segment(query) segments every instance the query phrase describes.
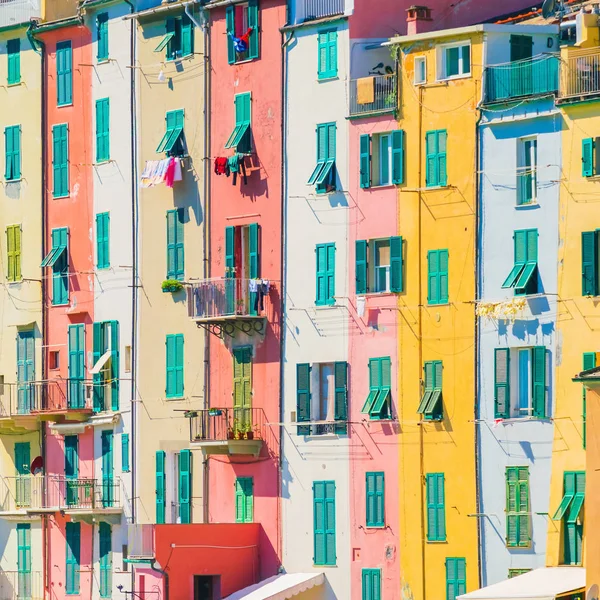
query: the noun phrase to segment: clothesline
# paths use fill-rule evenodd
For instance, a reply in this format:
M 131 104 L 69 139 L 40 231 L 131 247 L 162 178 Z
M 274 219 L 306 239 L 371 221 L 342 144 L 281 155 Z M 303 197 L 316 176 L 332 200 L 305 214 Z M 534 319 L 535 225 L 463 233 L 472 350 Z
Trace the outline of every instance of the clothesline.
M 147 161 L 144 169 L 140 177 L 140 185 L 144 188 L 149 188 L 164 183 L 168 187 L 172 188 L 175 181 L 182 181 L 182 173 L 181 160 L 174 157 L 169 157 L 165 159 L 157 161 Z

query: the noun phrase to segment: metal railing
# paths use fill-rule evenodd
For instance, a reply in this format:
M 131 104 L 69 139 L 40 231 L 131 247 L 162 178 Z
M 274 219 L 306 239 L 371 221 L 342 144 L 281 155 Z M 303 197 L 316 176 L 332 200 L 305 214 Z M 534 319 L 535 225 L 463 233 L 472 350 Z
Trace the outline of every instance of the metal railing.
M 552 54 L 535 56 L 530 59 L 517 61 L 507 64 L 489 66 L 485 70 L 485 102 L 489 103 L 530 96 L 552 94 L 558 92 L 559 82 L 559 56 Z
M 17 384 L 17 414 L 26 414 L 38 412 L 52 412 L 70 410 L 92 410 L 91 386 L 93 382 L 77 379 L 61 379 L 53 380 L 36 381 Z
M 188 316 L 197 320 L 206 320 L 229 317 L 251 317 L 264 315 L 270 304 L 269 295 L 258 291 L 252 291 L 254 280 L 231 278 L 216 278 L 191 283 L 186 287 L 187 293 Z
M 600 93 L 600 49 L 595 49 L 571 55 L 561 65 L 561 71 L 559 97 L 563 98 L 594 95 Z
M 41 0 L 0 0 L 0 28 L 8 27 L 28 22 L 31 18 L 39 18 L 41 15 Z
M 128 524 L 128 551 L 130 559 L 149 559 L 154 558 L 154 524 Z
M 337 15 L 344 14 L 345 4 L 345 0 L 297 0 L 295 7 L 294 24 L 304 23 L 303 22 Z
M 230 408 L 212 408 L 193 411 L 190 417 L 190 442 L 237 440 L 264 440 L 264 429 L 265 423 L 264 410 L 255 408 L 244 408 L 240 409 Z
M 42 584 L 42 575 L 40 571 L 21 572 L 17 571 L 0 571 L 0 600 L 43 600 L 44 596 Z
M 21 510 L 32 509 L 39 509 L 44 508 L 44 477 L 41 475 L 24 474 L 12 477 L 2 477 L 0 480 L 0 513 L 9 513 Z
M 92 509 L 121 508 L 121 484 L 119 476 L 108 479 L 74 478 L 62 476 L 48 476 L 46 493 L 47 507 L 57 507 L 61 509 Z
M 374 114 L 396 110 L 397 106 L 397 78 L 395 74 L 389 75 L 373 76 L 350 80 L 350 103 L 349 112 L 350 116 L 354 116 L 366 114 Z

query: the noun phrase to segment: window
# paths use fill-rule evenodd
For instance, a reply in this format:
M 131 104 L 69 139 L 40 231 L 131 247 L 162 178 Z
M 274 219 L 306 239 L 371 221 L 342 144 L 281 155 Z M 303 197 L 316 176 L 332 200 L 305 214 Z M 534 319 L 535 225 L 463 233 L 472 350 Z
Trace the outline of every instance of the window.
M 255 59 L 259 58 L 259 17 L 258 0 L 249 0 L 246 2 L 227 7 L 226 12 L 227 46 L 228 60 L 229 64 Z
M 466 593 L 466 558 L 446 558 L 446 600 L 455 600 L 457 596 L 461 595 Z
M 582 232 L 581 252 L 582 254 L 582 296 L 599 296 L 599 278 L 598 269 L 599 259 L 598 261 L 599 246 L 598 242 L 599 230 Z
M 366 401 L 361 410 L 361 413 L 368 414 L 371 420 L 391 419 L 391 361 L 390 357 L 382 357 L 369 359 L 369 392 Z
M 166 49 L 166 60 L 171 61 L 176 60 L 193 54 L 194 40 L 193 23 L 186 14 L 179 17 L 166 19 L 166 32 L 154 52 L 161 52 Z
M 327 243 L 325 244 L 317 244 L 316 249 L 316 305 L 331 305 L 335 304 L 335 243 Z
M 423 415 L 425 420 L 443 420 L 442 382 L 443 366 L 442 361 L 427 361 L 424 365 L 424 392 L 419 406 L 417 412 Z
M 583 514 L 582 510 L 585 498 L 585 471 L 566 471 L 564 475 L 564 495 L 558 508 L 553 517 L 554 521 L 562 521 L 563 536 L 563 557 L 562 564 L 569 565 L 577 565 L 582 563 Z
M 587 138 L 582 140 L 582 177 L 592 177 L 600 174 L 600 162 L 597 155 L 599 147 L 598 138 Z
M 27 523 L 17 523 L 17 546 L 18 591 L 18 598 L 26 599 L 32 597 L 31 555 L 31 526 Z
M 587 439 L 587 407 L 586 388 L 584 384 L 582 387 L 582 438 L 583 448 L 586 449 Z M 584 371 L 592 369 L 597 366 L 596 352 L 587 352 L 583 354 L 583 369 Z
M 170 156 L 184 156 L 186 151 L 183 132 L 184 126 L 184 110 L 176 110 L 172 111 L 168 111 L 165 118 L 166 124 L 166 131 L 155 152 L 162 153 L 166 153 Z
M 336 190 L 336 169 L 335 165 L 336 155 L 336 123 L 317 124 L 317 164 L 308 181 L 308 185 L 315 185 L 315 189 L 318 194 L 331 192 Z
M 81 526 L 80 522 L 68 522 L 65 524 L 66 536 L 66 595 L 78 595 L 80 592 L 80 534 Z
M 125 348 L 125 372 L 129 373 L 131 370 L 132 350 L 132 346 L 130 345 L 126 345 Z
M 110 410 L 119 411 L 119 382 L 120 354 L 119 325 L 118 321 L 105 321 L 93 323 L 93 367 L 91 371 L 93 378 L 93 412 L 100 412 Z M 110 392 L 110 403 L 108 396 Z
M 531 569 L 526 568 L 524 569 L 509 569 L 508 573 L 508 577 L 509 579 L 520 576 L 531 571 Z
M 69 303 L 68 240 L 68 228 L 58 228 L 52 230 L 51 236 L 52 242 L 52 246 L 49 252 L 41 263 L 41 267 L 52 267 L 52 305 L 63 305 Z
M 381 600 L 381 569 L 362 569 L 362 600 Z
M 314 565 L 336 566 L 336 529 L 335 506 L 335 481 L 315 481 L 313 484 L 313 518 L 314 530 L 313 534 L 314 544 L 314 554 L 313 559 Z
M 69 171 L 68 167 L 69 163 L 68 128 L 66 124 L 53 126 L 53 154 L 52 159 L 53 163 L 53 197 L 57 198 L 69 196 Z
M 521 35 L 510 35 L 510 58 L 511 62 L 519 61 L 532 58 L 533 43 L 533 39 L 531 36 Z
M 21 225 L 19 224 L 7 226 L 6 230 L 7 242 L 7 281 L 14 282 L 21 280 L 22 275 L 21 270 Z
M 470 75 L 471 71 L 471 47 L 469 43 L 462 42 L 457 44 L 442 46 L 438 49 L 438 79 L 441 80 Z
M 68 395 L 67 399 L 69 408 L 85 408 L 85 394 L 83 384 L 85 377 L 85 324 L 68 325 Z
M 178 463 L 178 503 L 179 507 L 178 522 L 182 524 L 187 524 L 191 523 L 191 491 L 192 487 L 191 482 L 191 451 L 187 449 L 180 451 Z
M 447 130 L 436 130 L 426 132 L 426 187 L 443 187 L 447 185 Z
M 356 280 L 356 294 L 391 292 L 398 293 L 403 291 L 403 246 L 402 237 L 395 236 L 388 238 L 373 240 L 356 240 L 356 262 L 355 266 Z M 368 269 L 371 263 L 372 268 Z
M 110 226 L 110 212 L 96 214 L 96 234 L 97 256 L 97 268 L 102 269 L 110 267 L 110 246 L 109 242 Z
M 160 450 L 155 453 L 156 472 L 155 473 L 155 484 L 156 488 L 155 492 L 156 501 L 155 505 L 156 511 L 156 524 L 165 524 L 165 506 L 166 488 L 165 465 L 165 451 Z
M 511 349 L 507 348 L 495 348 L 494 380 L 495 394 L 495 418 L 533 417 L 542 418 L 547 417 L 546 406 L 547 367 L 546 350 L 543 346 Z
M 128 433 L 121 433 L 121 448 L 122 454 L 121 458 L 122 462 L 121 466 L 122 472 L 130 472 L 130 438 Z
M 536 294 L 538 291 L 538 229 L 530 229 L 528 230 L 518 230 L 514 232 L 514 266 L 506 279 L 502 285 L 502 289 L 514 288 L 516 295 L 523 295 Z
M 167 211 L 167 279 L 183 281 L 184 277 L 184 209 L 178 209 Z
M 233 393 L 234 415 L 234 436 L 242 437 L 246 434 L 252 431 L 253 422 L 252 407 L 252 346 L 244 346 L 233 349 L 233 380 L 232 385 Z
M 439 250 L 432 250 L 428 252 L 428 295 L 427 299 L 429 305 L 447 304 L 449 299 L 448 294 L 448 249 L 441 249 Z
M 101 470 L 102 476 L 101 499 L 102 507 L 113 507 L 115 498 L 115 489 L 113 451 L 113 442 L 114 434 L 112 430 L 105 430 L 101 432 Z
M 56 350 L 54 351 L 50 351 L 49 354 L 49 368 L 52 370 L 56 370 L 60 368 L 60 351 Z
M 233 131 L 225 144 L 225 149 L 233 148 L 240 153 L 250 153 L 252 148 L 251 137 L 251 92 L 234 95 L 235 113 L 235 126 Z
M 366 527 L 385 527 L 385 476 L 384 472 L 366 472 Z
M 96 21 L 97 43 L 97 58 L 98 62 L 106 61 L 109 57 L 108 36 L 108 13 L 101 13 L 97 15 Z
M 253 477 L 238 477 L 235 482 L 235 523 L 253 523 Z
M 440 542 L 446 541 L 445 508 L 445 482 L 443 473 L 430 473 L 426 475 L 426 492 L 427 514 L 427 540 L 430 542 Z
M 333 78 L 337 76 L 338 67 L 337 62 L 337 29 L 331 29 L 333 30 L 321 31 L 318 34 L 318 80 Z
M 399 185 L 404 183 L 404 132 L 399 130 L 377 134 L 364 134 L 360 136 L 360 186 L 364 189 L 372 186 Z
M 183 334 L 172 334 L 166 336 L 166 398 L 179 398 L 183 397 L 184 389 L 184 338 Z
M 99 589 L 101 598 L 112 598 L 112 570 L 113 566 L 112 561 L 112 529 L 109 523 L 104 522 L 100 522 L 98 527 L 99 535 L 99 552 L 100 574 L 100 582 Z
M 17 335 L 17 414 L 29 414 L 33 407 L 33 401 L 31 389 L 28 383 L 35 380 L 35 342 L 32 330 L 18 330 Z
M 73 100 L 72 91 L 73 87 L 72 76 L 72 48 L 71 41 L 57 42 L 56 49 L 56 67 L 57 103 L 58 106 L 72 105 Z
M 417 56 L 414 60 L 414 84 L 417 85 L 427 83 L 426 56 Z
M 528 467 L 506 467 L 506 543 L 507 547 L 529 547 L 531 543 L 531 520 L 529 502 L 529 474 Z
M 331 363 L 297 364 L 297 422 L 327 421 L 332 423 L 319 424 L 310 426 L 298 426 L 298 435 L 320 435 L 332 433 L 347 434 L 348 402 L 347 377 L 347 362 L 342 362 Z
M 15 181 L 21 179 L 21 127 L 20 125 L 5 127 L 5 177 L 6 181 Z
M 96 101 L 96 162 L 99 163 L 109 161 L 110 157 L 110 128 L 109 105 L 109 98 L 105 98 Z
M 535 203 L 537 200 L 537 138 L 524 138 L 518 140 L 517 145 L 517 205 L 526 205 Z
M 12 85 L 19 84 L 21 80 L 20 63 L 20 39 L 13 39 L 7 42 L 8 75 L 7 81 L 8 85 Z

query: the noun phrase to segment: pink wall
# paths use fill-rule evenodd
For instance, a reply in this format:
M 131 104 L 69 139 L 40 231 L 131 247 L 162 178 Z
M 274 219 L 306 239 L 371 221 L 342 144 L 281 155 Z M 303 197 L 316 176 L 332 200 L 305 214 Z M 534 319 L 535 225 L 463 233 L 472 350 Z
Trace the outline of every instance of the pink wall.
M 210 370 L 210 406 L 232 407 L 232 376 L 233 360 L 231 346 L 253 344 L 253 407 L 264 409 L 264 423 L 279 422 L 280 378 L 281 263 L 282 173 L 281 35 L 278 29 L 286 23 L 286 3 L 282 0 L 266 0 L 260 3 L 260 59 L 236 65 L 228 65 L 224 7 L 211 10 L 211 59 L 212 63 L 211 132 L 211 157 L 232 155 L 232 150 L 225 150 L 224 146 L 234 128 L 234 94 L 251 91 L 252 136 L 254 151 L 246 164 L 251 164 L 247 184 L 232 185 L 232 178 L 212 176 L 211 181 L 211 277 L 224 277 L 224 236 L 226 227 L 259 223 L 261 230 L 260 262 L 261 277 L 271 280 L 267 327 L 264 339 L 257 336 L 222 340 L 211 338 Z M 279 431 L 277 426 L 265 426 L 261 432 L 266 442 L 259 459 L 214 457 L 210 462 L 210 495 L 208 500 L 210 521 L 230 522 L 234 520 L 234 483 L 237 476 L 250 476 L 254 477 L 254 520 L 263 524 L 261 547 L 261 579 L 276 574 L 280 561 L 280 512 L 278 458 L 279 454 Z
M 396 392 L 398 367 L 397 344 L 397 294 L 378 294 L 367 297 L 364 317 L 356 315 L 354 296 L 350 304 L 354 312 L 353 317 L 359 325 L 360 334 L 349 336 L 350 393 L 354 401 L 350 403 L 352 427 L 350 456 L 351 460 L 351 543 L 354 555 L 351 568 L 352 586 L 352 599 L 361 599 L 361 574 L 363 568 L 382 568 L 382 593 L 387 600 L 399 599 L 400 563 L 398 554 L 399 522 L 397 424 L 392 421 L 372 421 L 360 411 L 368 394 L 369 386 L 368 362 L 370 358 L 390 356 L 391 364 L 393 417 L 396 418 L 399 399 Z M 356 212 L 364 218 L 351 220 L 349 241 L 350 255 L 349 273 L 355 273 L 354 250 L 356 240 L 389 237 L 397 234 L 397 189 L 394 185 L 379 188 L 361 189 L 359 182 L 359 139 L 361 134 L 391 131 L 397 129 L 397 122 L 389 116 L 351 121 L 349 130 L 350 158 L 350 196 L 356 199 Z M 366 475 L 367 471 L 383 471 L 385 475 L 385 529 L 366 528 Z

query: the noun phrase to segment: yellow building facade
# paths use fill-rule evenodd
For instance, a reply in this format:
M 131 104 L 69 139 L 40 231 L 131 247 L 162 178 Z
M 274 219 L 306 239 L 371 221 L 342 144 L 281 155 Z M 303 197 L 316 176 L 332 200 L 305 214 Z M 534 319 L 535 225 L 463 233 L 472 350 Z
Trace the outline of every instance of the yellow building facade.
M 405 132 L 405 185 L 400 188 L 398 200 L 399 231 L 404 241 L 405 292 L 399 299 L 399 439 L 400 465 L 399 483 L 401 586 L 405 599 L 445 598 L 450 586 L 455 594 L 479 587 L 475 449 L 475 316 L 474 312 L 475 284 L 476 190 L 476 131 L 481 87 L 483 35 L 481 26 L 441 32 L 419 34 L 391 40 L 398 57 L 401 76 L 398 128 Z M 444 518 L 432 516 L 431 506 L 444 504 Z

